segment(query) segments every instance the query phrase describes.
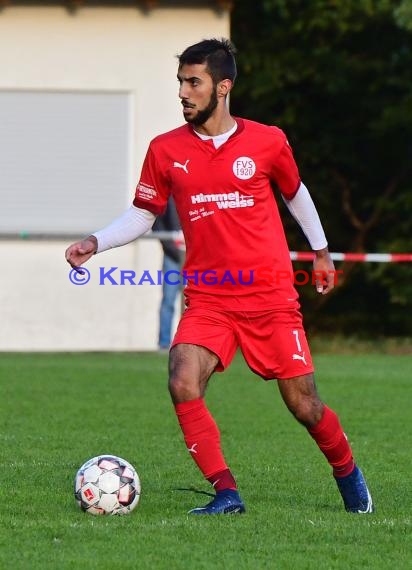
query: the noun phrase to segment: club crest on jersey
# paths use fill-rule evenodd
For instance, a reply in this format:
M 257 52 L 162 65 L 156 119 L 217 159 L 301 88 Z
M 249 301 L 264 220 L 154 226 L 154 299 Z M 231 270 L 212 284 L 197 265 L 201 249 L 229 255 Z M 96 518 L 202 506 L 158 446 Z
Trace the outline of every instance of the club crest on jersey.
M 252 178 L 256 171 L 256 166 L 254 162 L 250 157 L 243 156 L 236 159 L 233 163 L 232 169 L 235 176 L 240 179 L 245 180 Z

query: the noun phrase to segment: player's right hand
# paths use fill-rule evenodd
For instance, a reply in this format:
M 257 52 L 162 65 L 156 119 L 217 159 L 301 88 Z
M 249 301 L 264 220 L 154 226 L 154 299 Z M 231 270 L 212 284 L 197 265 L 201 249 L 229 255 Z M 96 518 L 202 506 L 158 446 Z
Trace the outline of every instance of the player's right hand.
M 98 245 L 97 240 L 94 235 L 89 237 L 81 241 L 76 242 L 69 246 L 65 252 L 65 256 L 68 263 L 76 270 L 84 264 L 91 257 L 96 253 Z

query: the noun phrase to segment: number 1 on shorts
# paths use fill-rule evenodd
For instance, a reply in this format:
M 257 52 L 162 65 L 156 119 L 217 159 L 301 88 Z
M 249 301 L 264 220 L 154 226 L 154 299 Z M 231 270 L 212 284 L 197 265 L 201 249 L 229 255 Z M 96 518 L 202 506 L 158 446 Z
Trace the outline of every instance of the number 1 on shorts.
M 297 351 L 300 352 L 302 352 L 302 349 L 299 338 L 299 331 L 297 330 L 293 330 L 292 333 L 295 337 L 297 347 Z

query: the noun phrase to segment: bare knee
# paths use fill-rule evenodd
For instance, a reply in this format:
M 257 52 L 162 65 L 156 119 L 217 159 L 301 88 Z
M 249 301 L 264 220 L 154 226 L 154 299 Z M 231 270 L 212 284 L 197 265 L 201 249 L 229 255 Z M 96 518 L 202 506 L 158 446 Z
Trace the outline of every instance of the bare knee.
M 320 420 L 322 416 L 323 410 L 323 406 L 322 402 L 318 398 L 314 399 L 302 398 L 293 408 L 289 408 L 292 413 L 298 422 L 309 428 L 314 427 Z
M 314 379 L 312 374 L 295 378 L 278 381 L 279 388 L 284 401 L 290 411 L 299 422 L 309 428 L 314 426 L 319 422 L 322 417 L 323 411 L 323 404 L 318 395 Z
M 192 400 L 203 396 L 204 392 L 199 383 L 188 371 L 184 366 L 173 367 L 173 371 L 170 372 L 168 382 L 168 390 L 174 403 Z
M 208 380 L 216 366 L 218 359 L 215 355 L 203 347 L 187 344 L 179 344 L 172 348 L 169 359 L 169 379 L 168 386 L 173 402 L 177 403 L 196 399 L 204 396 Z

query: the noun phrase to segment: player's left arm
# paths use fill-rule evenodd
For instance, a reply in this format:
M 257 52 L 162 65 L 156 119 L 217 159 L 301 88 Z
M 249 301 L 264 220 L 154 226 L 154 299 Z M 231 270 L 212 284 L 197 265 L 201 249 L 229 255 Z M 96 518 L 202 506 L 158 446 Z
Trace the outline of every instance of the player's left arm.
M 313 265 L 316 290 L 320 293 L 324 295 L 328 293 L 334 288 L 336 271 L 328 249 L 328 244 L 326 238 L 318 213 L 308 190 L 305 185 L 301 182 L 297 192 L 291 199 L 288 199 L 282 194 L 283 199 L 290 212 L 300 226 L 311 246 L 315 254 Z
M 307 188 L 301 181 L 297 165 L 294 158 L 293 153 L 284 133 L 280 133 L 284 142 L 273 163 L 272 176 L 281 192 L 282 197 L 290 212 L 300 226 L 316 255 L 313 264 L 316 290 L 322 294 L 327 294 L 334 288 L 336 275 L 333 262 L 330 255 L 326 238 L 318 213 Z

